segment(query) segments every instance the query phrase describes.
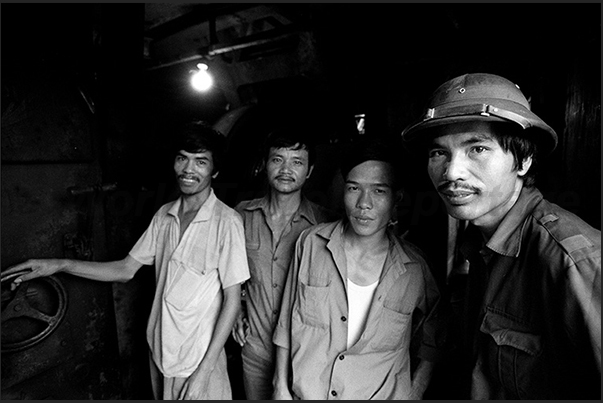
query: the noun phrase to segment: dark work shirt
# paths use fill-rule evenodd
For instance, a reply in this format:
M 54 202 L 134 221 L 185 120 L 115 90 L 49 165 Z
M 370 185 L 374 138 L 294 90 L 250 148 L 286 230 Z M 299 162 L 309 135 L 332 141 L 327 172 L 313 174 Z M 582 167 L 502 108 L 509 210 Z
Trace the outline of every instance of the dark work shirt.
M 479 230 L 469 225 L 462 248 L 463 254 L 470 263 L 465 322 L 466 355 L 471 379 L 472 398 L 493 399 L 601 399 L 600 369 L 601 361 L 601 255 L 600 231 L 593 228 L 575 215 L 545 200 L 536 188 L 524 188 L 517 202 L 507 214 L 490 240 L 485 245 Z

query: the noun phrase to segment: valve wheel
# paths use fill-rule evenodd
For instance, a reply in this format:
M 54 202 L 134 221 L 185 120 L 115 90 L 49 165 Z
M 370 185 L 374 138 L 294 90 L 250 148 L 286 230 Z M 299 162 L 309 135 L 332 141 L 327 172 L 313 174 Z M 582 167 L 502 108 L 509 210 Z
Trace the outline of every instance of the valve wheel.
M 26 349 L 38 343 L 50 335 L 58 326 L 65 316 L 67 305 L 67 293 L 60 281 L 52 276 L 38 278 L 20 283 L 15 289 L 11 280 L 25 272 L 18 272 L 1 278 L 1 353 L 14 352 Z

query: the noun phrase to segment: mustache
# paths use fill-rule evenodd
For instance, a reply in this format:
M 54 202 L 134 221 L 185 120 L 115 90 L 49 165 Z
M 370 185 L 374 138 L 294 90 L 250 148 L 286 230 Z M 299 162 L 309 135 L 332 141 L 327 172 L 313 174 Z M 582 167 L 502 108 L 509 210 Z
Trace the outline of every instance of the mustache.
M 480 190 L 479 189 L 469 185 L 463 183 L 455 182 L 445 182 L 437 186 L 437 187 L 438 192 L 451 192 L 460 191 L 477 192 Z

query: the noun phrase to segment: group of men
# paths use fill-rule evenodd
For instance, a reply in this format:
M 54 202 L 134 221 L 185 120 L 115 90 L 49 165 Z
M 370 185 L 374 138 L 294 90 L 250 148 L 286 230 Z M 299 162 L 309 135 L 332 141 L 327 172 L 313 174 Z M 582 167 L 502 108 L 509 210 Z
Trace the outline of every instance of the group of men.
M 536 161 L 556 148 L 557 133 L 531 111 L 527 100 L 515 84 L 498 75 L 473 73 L 451 79 L 436 89 L 421 119 L 404 130 L 401 136 L 409 148 L 426 154 L 428 173 L 450 216 L 469 224 L 463 235 L 462 252 L 469 270 L 464 308 L 459 313 L 450 310 L 421 251 L 397 235 L 392 226 L 403 194 L 398 156 L 386 142 L 368 139 L 355 141 L 342 152 L 343 218 L 305 198 L 302 187 L 313 171 L 315 153 L 307 133 L 291 127 L 273 131 L 266 140 L 263 158 L 268 190 L 264 197 L 229 207 L 217 198 L 210 187 L 222 164 L 225 138 L 203 123 L 188 124 L 179 133 L 173 165 L 181 196 L 160 208 L 137 243 L 122 261 L 92 262 L 61 259 L 32 259 L 7 269 L 2 275 L 23 272 L 14 279 L 14 288 L 24 281 L 61 272 L 103 281 L 128 281 L 143 266 L 155 266 L 157 287 L 147 329 L 154 396 L 158 399 L 232 399 L 224 346 L 230 335 L 241 345 L 245 394 L 248 399 L 421 399 L 430 383 L 434 367 L 455 352 L 452 378 L 467 399 L 600 399 L 601 352 L 600 307 L 600 232 L 566 210 L 546 201 L 534 185 Z

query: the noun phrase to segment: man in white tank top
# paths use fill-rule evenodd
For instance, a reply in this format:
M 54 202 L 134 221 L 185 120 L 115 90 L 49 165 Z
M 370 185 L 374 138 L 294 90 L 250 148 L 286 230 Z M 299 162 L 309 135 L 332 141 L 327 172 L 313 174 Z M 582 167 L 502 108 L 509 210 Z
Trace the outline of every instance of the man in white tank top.
M 341 170 L 344 181 L 343 193 L 346 218 L 332 223 L 319 224 L 302 232 L 297 242 L 284 292 L 280 316 L 273 338 L 277 351 L 274 398 L 312 400 L 333 399 L 420 399 L 428 385 L 438 350 L 439 332 L 435 314 L 439 299 L 439 293 L 426 262 L 415 247 L 399 239 L 390 228 L 401 193 L 397 175 L 395 154 L 387 143 L 357 142 L 344 154 Z M 411 371 L 410 343 L 416 326 L 421 342 L 416 369 Z M 423 318 L 422 325 L 417 327 L 412 319 Z

